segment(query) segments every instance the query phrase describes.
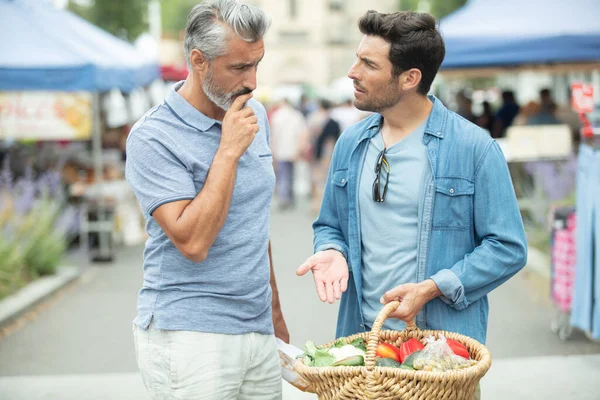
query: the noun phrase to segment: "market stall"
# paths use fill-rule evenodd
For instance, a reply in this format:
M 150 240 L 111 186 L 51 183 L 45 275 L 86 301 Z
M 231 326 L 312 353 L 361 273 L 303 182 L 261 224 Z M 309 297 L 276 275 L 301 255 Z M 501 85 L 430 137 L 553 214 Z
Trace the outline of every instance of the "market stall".
M 533 181 L 534 192 L 519 199 L 522 211 L 549 211 L 552 230 L 545 235 L 551 236 L 551 248 L 545 249 L 550 265 L 542 269 L 551 276 L 553 299 L 562 313 L 572 315 L 554 321 L 553 329 L 563 339 L 567 339 L 571 324 L 581 329 L 595 339 L 600 339 L 600 285 L 592 278 L 600 274 L 600 193 L 589 188 L 599 185 L 597 180 L 600 128 L 598 93 L 600 89 L 600 26 L 596 17 L 600 14 L 600 2 L 593 0 L 577 0 L 567 3 L 556 0 L 530 0 L 525 2 L 517 0 L 471 0 L 465 6 L 440 21 L 446 45 L 446 57 L 441 70 L 443 78 L 461 80 L 512 74 L 513 89 L 534 79 L 536 74 L 551 74 L 565 104 L 573 101 L 572 111 L 579 114 L 583 127 L 577 136 L 581 146 L 573 146 L 566 125 L 517 127 L 508 129 L 506 138 L 500 140 L 509 164 L 519 164 L 530 172 L 527 178 Z M 549 204 L 548 193 L 542 193 L 542 189 L 555 189 L 561 186 L 561 178 L 555 165 L 572 161 L 574 167 L 566 180 L 574 189 L 576 200 L 561 201 L 570 205 L 555 211 Z M 540 253 L 529 249 L 530 264 L 534 264 Z M 527 79 L 519 80 L 518 75 L 528 70 Z M 581 99 L 585 99 L 586 107 L 581 107 Z
M 102 96 L 110 90 L 116 90 L 127 93 L 150 84 L 160 77 L 158 63 L 141 56 L 132 45 L 113 36 L 69 12 L 55 8 L 49 3 L 32 0 L 0 0 L 0 25 L 5 33 L 0 38 L 0 140 L 18 141 L 23 139 L 41 141 L 92 141 L 93 172 L 86 179 L 93 187 L 96 197 L 94 204 L 96 221 L 86 226 L 88 230 L 106 233 L 112 230 L 113 222 L 107 218 L 105 199 L 109 193 L 104 184 L 106 173 L 103 161 L 103 123 Z M 109 244 L 110 236 L 98 233 L 100 247 L 94 258 L 98 260 L 110 260 L 112 256 Z
M 600 3 L 594 0 L 574 0 L 568 3 L 556 0 L 506 0 L 502 1 L 488 0 L 471 0 L 463 7 L 440 21 L 440 27 L 443 33 L 446 46 L 446 56 L 441 70 L 507 67 L 530 65 L 565 64 L 587 64 L 596 69 L 600 64 L 600 25 L 597 17 L 600 13 Z

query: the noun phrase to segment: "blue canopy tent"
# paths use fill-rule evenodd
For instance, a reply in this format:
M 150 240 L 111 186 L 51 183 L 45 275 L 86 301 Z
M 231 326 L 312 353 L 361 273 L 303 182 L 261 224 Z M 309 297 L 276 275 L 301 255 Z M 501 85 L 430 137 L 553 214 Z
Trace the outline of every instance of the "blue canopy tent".
M 446 44 L 446 57 L 441 69 L 455 69 L 478 68 L 567 63 L 587 63 L 600 61 L 600 2 L 596 0 L 572 0 L 568 2 L 556 0 L 470 0 L 465 6 L 441 20 L 440 25 Z
M 112 231 L 111 222 L 106 220 L 104 197 L 102 147 L 100 120 L 100 93 L 116 88 L 126 92 L 149 84 L 160 77 L 158 62 L 138 52 L 134 46 L 113 36 L 73 14 L 53 7 L 49 2 L 38 0 L 0 0 L 0 25 L 3 33 L 0 37 L 0 91 L 84 91 L 93 93 L 93 154 L 96 182 L 99 189 L 96 228 L 91 228 L 99 233 L 99 253 L 96 260 L 112 260 L 107 232 Z
M 4 33 L 0 39 L 0 90 L 8 91 L 39 90 L 104 92 L 117 87 L 125 92 L 129 92 L 135 88 L 146 85 L 159 77 L 158 61 L 148 62 L 137 51 L 134 46 L 111 35 L 68 11 L 57 9 L 50 4 L 39 0 L 0 0 L 0 24 Z

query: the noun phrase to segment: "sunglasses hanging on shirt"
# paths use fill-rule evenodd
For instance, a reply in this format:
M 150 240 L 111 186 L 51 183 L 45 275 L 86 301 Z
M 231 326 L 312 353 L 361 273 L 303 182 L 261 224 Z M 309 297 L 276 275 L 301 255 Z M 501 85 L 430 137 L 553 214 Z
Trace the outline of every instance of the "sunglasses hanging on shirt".
M 376 176 L 373 185 L 373 200 L 376 202 L 384 202 L 387 191 L 389 180 L 389 176 L 391 169 L 385 155 L 387 149 L 384 148 L 377 157 L 375 168 L 375 172 Z M 385 170 L 385 183 L 381 191 L 382 173 L 383 170 Z

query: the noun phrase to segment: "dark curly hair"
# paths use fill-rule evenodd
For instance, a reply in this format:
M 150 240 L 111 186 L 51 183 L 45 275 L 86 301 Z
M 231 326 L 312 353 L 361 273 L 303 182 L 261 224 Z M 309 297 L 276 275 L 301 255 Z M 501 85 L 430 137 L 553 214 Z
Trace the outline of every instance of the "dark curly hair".
M 393 66 L 392 74 L 395 78 L 403 72 L 413 68 L 419 69 L 423 75 L 417 91 L 423 95 L 427 94 L 445 56 L 445 46 L 441 33 L 437 28 L 435 18 L 427 13 L 420 13 L 408 11 L 385 14 L 370 10 L 361 17 L 358 23 L 359 29 L 363 34 L 381 37 L 391 45 L 389 54 L 389 58 Z

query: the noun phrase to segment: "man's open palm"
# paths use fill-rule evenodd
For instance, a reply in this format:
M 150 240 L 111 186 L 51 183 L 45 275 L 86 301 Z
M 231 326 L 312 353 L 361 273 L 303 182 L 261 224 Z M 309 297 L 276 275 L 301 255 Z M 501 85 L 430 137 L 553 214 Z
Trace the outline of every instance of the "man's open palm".
M 318 296 L 321 301 L 332 304 L 341 298 L 341 293 L 345 292 L 347 288 L 348 278 L 349 274 L 346 260 L 342 254 L 335 250 L 324 250 L 316 253 L 307 259 L 296 271 L 297 275 L 301 276 L 312 270 Z

